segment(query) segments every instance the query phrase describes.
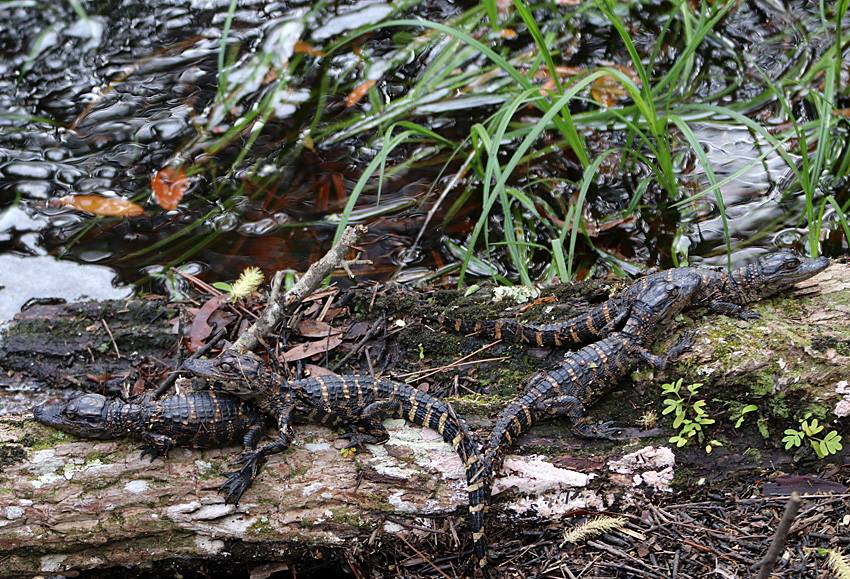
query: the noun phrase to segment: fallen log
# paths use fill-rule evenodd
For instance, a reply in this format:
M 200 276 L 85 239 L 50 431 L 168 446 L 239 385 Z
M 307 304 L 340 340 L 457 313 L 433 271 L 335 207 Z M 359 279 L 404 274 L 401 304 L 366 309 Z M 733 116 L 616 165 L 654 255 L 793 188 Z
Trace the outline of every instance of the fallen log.
M 370 568 L 400 575 L 459 573 L 469 543 L 463 532 L 465 499 L 462 467 L 455 453 L 432 432 L 389 420 L 390 442 L 349 457 L 332 431 L 316 425 L 299 426 L 292 450 L 272 458 L 239 507 L 225 505 L 216 490 L 238 449 L 174 450 L 168 459 L 142 460 L 137 445 L 130 441 L 84 441 L 53 431 L 18 413 L 0 418 L 0 577 L 65 574 L 123 566 L 155 565 L 176 559 L 302 564 L 320 557 L 336 556 L 338 568 Z M 669 560 L 675 551 L 660 529 L 666 508 L 704 492 L 706 480 L 722 493 L 745 494 L 758 479 L 766 483 L 759 496 L 779 517 L 785 500 L 772 499 L 802 488 L 805 502 L 846 505 L 848 422 L 850 366 L 850 266 L 836 263 L 810 283 L 810 296 L 772 299 L 756 306 L 763 319 L 748 323 L 691 311 L 678 324 L 699 329 L 696 349 L 663 374 L 640 371 L 624 394 L 611 395 L 590 411 L 593 416 L 634 426 L 648 410 L 660 410 L 658 383 L 675 379 L 705 383 L 700 392 L 718 425 L 710 435 L 725 444 L 707 455 L 700 444 L 676 450 L 667 441 L 670 425 L 663 437 L 615 445 L 575 440 L 561 422 L 543 424 L 519 441 L 498 484 L 491 541 L 505 573 L 516 564 L 512 556 L 539 544 L 546 556 L 534 559 L 537 571 L 566 564 L 556 536 L 575 516 L 603 510 L 624 513 L 632 524 L 625 537 L 636 552 L 657 540 L 656 559 Z M 6 381 L 78 387 L 93 373 L 111 373 L 126 381 L 141 356 L 158 356 L 166 365 L 174 362 L 164 354 L 176 342 L 172 321 L 179 311 L 160 302 L 131 301 L 121 306 L 113 303 L 34 307 L 7 328 L 0 349 L 0 368 Z M 430 365 L 448 367 L 430 382 L 451 383 L 454 378 L 480 379 L 483 393 L 456 397 L 458 411 L 481 429 L 534 369 L 560 355 L 508 344 L 497 345 L 478 358 L 509 358 L 467 367 L 450 363 L 482 346 L 487 338 L 451 337 L 414 323 L 389 338 L 402 356 L 393 372 L 421 369 L 423 350 Z M 806 448 L 788 453 L 781 448 L 782 425 L 794 426 L 805 410 L 844 436 L 844 449 L 826 461 L 817 461 Z M 419 311 L 396 298 L 378 301 L 374 309 L 389 319 L 414 319 Z M 739 428 L 733 427 L 735 408 L 749 403 L 759 407 Z M 713 561 L 720 547 L 692 551 L 691 556 Z M 745 576 L 748 563 L 730 556 L 729 568 Z M 366 289 L 358 298 L 374 304 L 374 289 Z M 812 489 L 844 494 L 814 497 Z M 840 527 L 840 509 L 835 509 L 833 529 Z M 766 524 L 764 548 L 773 532 Z M 99 320 L 108 319 L 111 338 Z

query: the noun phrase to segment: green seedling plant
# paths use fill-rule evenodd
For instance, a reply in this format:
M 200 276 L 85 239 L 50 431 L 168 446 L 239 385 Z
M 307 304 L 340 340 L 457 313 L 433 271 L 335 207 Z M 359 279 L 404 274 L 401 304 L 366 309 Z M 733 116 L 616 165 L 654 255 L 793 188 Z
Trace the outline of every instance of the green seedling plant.
M 748 415 L 754 412 L 759 412 L 759 406 L 752 404 L 748 404 L 743 406 L 739 409 L 732 412 L 731 420 L 735 429 L 739 429 L 747 419 L 747 415 Z M 768 422 L 767 418 L 758 413 L 756 420 L 756 426 L 759 432 L 764 439 L 770 438 L 770 433 L 768 427 Z
M 683 447 L 695 438 L 702 445 L 705 438 L 704 427 L 715 423 L 714 419 L 709 416 L 705 408 L 707 402 L 703 399 L 695 399 L 703 383 L 694 383 L 683 387 L 683 379 L 681 378 L 674 382 L 662 384 L 662 394 L 668 397 L 663 400 L 664 408 L 661 415 L 674 414 L 673 428 L 679 432 L 667 440 L 679 447 Z M 711 453 L 715 446 L 723 446 L 718 440 L 709 440 L 705 447 L 706 453 Z
M 818 457 L 822 459 L 839 452 L 843 447 L 841 443 L 841 437 L 837 431 L 833 430 L 819 437 L 826 428 L 815 418 L 810 418 L 812 414 L 808 413 L 800 421 L 800 429 L 787 429 L 784 431 L 785 435 L 782 440 L 785 444 L 785 450 L 800 447 L 807 439 Z
M 734 413 L 732 418 L 734 422 L 734 428 L 739 429 L 745 420 L 747 414 L 758 411 L 758 406 L 751 404 L 749 404 L 742 407 L 738 412 Z

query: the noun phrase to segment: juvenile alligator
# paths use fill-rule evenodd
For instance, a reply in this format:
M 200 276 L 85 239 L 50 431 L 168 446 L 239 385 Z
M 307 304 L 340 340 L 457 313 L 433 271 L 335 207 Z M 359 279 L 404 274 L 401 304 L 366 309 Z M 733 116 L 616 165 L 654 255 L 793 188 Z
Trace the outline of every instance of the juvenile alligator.
M 212 391 L 199 391 L 180 395 L 175 395 L 156 401 L 144 399 L 128 402 L 91 393 L 76 393 L 66 400 L 49 401 L 34 408 L 33 413 L 37 421 L 83 438 L 114 439 L 129 436 L 140 438 L 145 444 L 142 455 L 158 456 L 165 455 L 176 445 L 204 448 L 219 447 L 241 441 L 246 449 L 254 449 L 265 426 L 265 418 L 255 406 L 232 396 L 222 395 Z
M 825 258 L 814 260 L 801 259 L 788 249 L 763 255 L 755 262 L 732 271 L 731 275 L 724 267 L 690 267 L 669 269 L 645 276 L 612 298 L 580 315 L 565 321 L 546 324 L 524 323 L 514 319 L 468 321 L 441 314 L 434 317 L 441 327 L 451 328 L 458 332 L 471 333 L 483 332 L 498 339 L 511 339 L 543 346 L 579 346 L 604 337 L 620 326 L 625 319 L 632 304 L 653 284 L 662 281 L 687 289 L 691 293 L 689 307 L 707 306 L 711 311 L 747 320 L 759 316 L 742 306 L 773 294 L 824 269 L 829 261 Z
M 800 259 L 789 252 L 779 252 L 762 257 L 757 264 L 736 270 L 731 277 L 711 276 L 712 270 L 691 270 L 682 275 L 664 272 L 642 280 L 624 292 L 623 300 L 629 302 L 629 316 L 623 328 L 600 341 L 568 354 L 558 367 L 532 376 L 523 392 L 501 412 L 482 452 L 485 468 L 470 487 L 481 486 L 485 492 L 485 505 L 489 504 L 493 478 L 500 466 L 504 451 L 513 444 L 513 440 L 530 429 L 534 423 L 542 419 L 565 416 L 572 420 L 572 432 L 580 437 L 616 439 L 617 430 L 608 423 L 592 424 L 585 419 L 585 408 L 605 394 L 641 359 L 660 369 L 691 345 L 691 336 L 684 337 L 663 357 L 653 355 L 646 349 L 668 321 L 685 308 L 695 305 L 707 305 L 714 310 L 734 314 L 749 319 L 756 316 L 741 305 L 774 294 L 825 269 L 829 260 Z
M 224 391 L 252 401 L 265 413 L 276 418 L 279 438 L 255 450 L 244 452 L 238 461 L 242 468 L 228 476 L 227 482 L 221 487 L 227 502 L 236 503 L 252 483 L 266 457 L 286 450 L 293 438 L 290 422 L 300 417 L 331 416 L 334 421 L 354 426 L 355 430 L 345 435 L 353 445 L 385 442 L 390 436 L 381 423 L 385 417 L 398 417 L 436 431 L 455 449 L 464 464 L 468 486 L 468 501 L 475 557 L 480 560 L 486 558 L 486 545 L 483 532 L 483 491 L 480 485 L 470 485 L 484 468 L 480 461 L 479 443 L 464 421 L 458 418 L 450 405 L 405 383 L 363 375 L 321 376 L 289 381 L 267 367 L 255 355 L 226 352 L 214 360 L 189 359 L 184 362 L 184 368 L 197 376 L 219 382 Z

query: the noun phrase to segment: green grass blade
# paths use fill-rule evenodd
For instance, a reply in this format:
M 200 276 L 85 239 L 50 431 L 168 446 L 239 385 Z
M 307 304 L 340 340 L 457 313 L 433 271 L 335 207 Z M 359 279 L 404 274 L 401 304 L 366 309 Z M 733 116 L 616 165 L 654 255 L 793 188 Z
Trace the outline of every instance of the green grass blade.
M 575 255 L 575 247 L 580 224 L 583 206 L 590 186 L 600 165 L 608 155 L 613 153 L 617 150 L 609 149 L 598 156 L 584 172 L 582 178 L 582 183 L 576 203 L 572 209 L 572 225 L 570 233 L 567 267 L 567 277 L 565 281 L 573 280 L 573 267 Z M 565 237 L 567 225 L 570 221 L 566 220 L 559 240 L 562 244 Z
M 680 117 L 674 115 L 670 117 L 671 121 L 678 127 L 696 155 L 710 184 L 714 189 L 714 195 L 717 206 L 720 213 L 722 223 L 727 256 L 727 267 L 731 272 L 731 243 L 728 220 L 724 201 L 717 180 L 710 162 L 702 147 L 701 143 L 687 123 Z

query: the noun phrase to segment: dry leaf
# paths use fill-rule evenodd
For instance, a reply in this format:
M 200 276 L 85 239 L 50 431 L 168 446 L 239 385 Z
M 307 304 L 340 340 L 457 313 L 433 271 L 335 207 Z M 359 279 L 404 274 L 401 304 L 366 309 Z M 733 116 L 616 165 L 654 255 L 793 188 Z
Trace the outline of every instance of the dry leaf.
M 154 175 L 151 181 L 151 187 L 159 205 L 166 210 L 175 210 L 189 186 L 189 181 L 186 177 L 185 172 L 179 168 L 166 167 L 157 171 Z
M 295 43 L 294 50 L 296 54 L 300 53 L 305 54 L 312 56 L 325 56 L 326 52 L 323 50 L 315 48 L 309 44 L 300 40 Z
M 309 376 L 313 377 L 322 376 L 339 377 L 339 375 L 332 371 L 324 367 L 316 365 L 310 364 L 304 364 L 304 370 Z
M 345 99 L 345 104 L 347 108 L 352 107 L 358 103 L 377 82 L 374 80 L 367 80 L 353 89 Z
M 100 216 L 119 217 L 136 217 L 144 214 L 144 210 L 141 206 L 126 199 L 117 197 L 106 197 L 98 195 L 73 195 L 71 196 L 66 196 L 53 200 L 48 204 L 58 207 L 71 207 L 77 210 Z
M 341 334 L 343 330 L 334 327 L 324 322 L 316 320 L 302 320 L 297 324 L 296 331 L 302 336 L 312 338 L 322 338 L 334 335 Z
M 334 335 L 321 340 L 309 342 L 304 344 L 300 344 L 289 349 L 282 354 L 282 358 L 287 362 L 291 362 L 311 357 L 318 354 L 323 354 L 335 348 L 343 341 L 341 335 Z
M 219 307 L 226 297 L 223 295 L 218 295 L 211 298 L 198 309 L 191 326 L 189 336 L 189 350 L 194 352 L 203 346 L 204 341 L 212 332 L 212 328 L 209 324 L 209 318 Z
M 591 90 L 591 97 L 598 103 L 605 107 L 611 107 L 615 105 L 628 94 L 621 82 L 608 74 L 597 79 L 592 83 Z M 639 82 L 637 75 L 627 67 L 619 65 L 615 65 L 611 67 L 622 72 L 638 84 Z

